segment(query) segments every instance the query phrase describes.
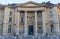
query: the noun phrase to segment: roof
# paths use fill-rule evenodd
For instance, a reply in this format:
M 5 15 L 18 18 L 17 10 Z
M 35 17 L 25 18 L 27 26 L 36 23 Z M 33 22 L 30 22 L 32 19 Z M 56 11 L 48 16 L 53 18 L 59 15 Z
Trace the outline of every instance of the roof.
M 38 7 L 43 6 L 47 6 L 47 5 L 35 2 L 31 1 L 23 3 L 17 5 L 18 7 L 22 6 L 20 7 Z
M 16 6 L 18 4 L 15 3 L 11 3 L 13 4 L 8 4 L 8 6 Z
M 47 3 L 46 1 L 46 5 L 51 6 L 55 5 L 52 3 L 51 4 L 49 0 Z
M 22 3 L 20 4 L 14 3 L 6 5 L 6 6 L 11 7 L 18 7 L 22 6 L 23 8 L 24 5 L 33 4 L 39 6 L 45 6 L 50 7 L 56 5 L 52 3 L 49 2 L 51 1 L 39 3 L 31 1 L 28 2 Z M 4 8 L 5 6 L 1 4 L 0 7 L 0 8 Z M 31 7 L 30 5 L 29 7 Z M 34 7 L 34 6 L 33 5 L 33 7 Z
M 60 6 L 60 3 L 58 3 L 58 6 Z
M 4 8 L 5 6 L 2 4 L 0 4 L 0 8 Z
M 31 4 L 29 3 L 39 5 L 41 4 L 36 2 L 30 1 L 29 2 L 21 3 L 20 5 Z

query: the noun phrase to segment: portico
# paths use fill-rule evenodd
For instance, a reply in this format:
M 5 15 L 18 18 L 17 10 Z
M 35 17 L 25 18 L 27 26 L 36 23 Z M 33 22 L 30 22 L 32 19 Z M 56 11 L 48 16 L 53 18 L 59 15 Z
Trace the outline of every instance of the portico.
M 46 24 L 48 19 L 47 19 L 47 16 L 46 16 L 48 12 L 46 12 L 46 7 L 44 7 L 45 5 L 44 6 L 37 4 L 31 2 L 31 3 L 29 2 L 29 3 L 23 4 L 17 7 L 17 9 L 19 13 L 18 16 L 19 18 L 18 19 L 20 20 L 18 22 L 20 27 L 17 33 L 22 34 L 22 31 L 20 31 L 21 30 L 21 27 L 22 27 L 23 33 L 24 35 L 31 35 L 32 34 L 32 35 L 39 35 L 42 34 L 43 35 L 46 34 Z M 22 20 L 22 19 L 24 19 Z M 23 25 L 21 26 L 21 25 Z M 42 6 L 42 7 L 41 6 Z M 23 26 L 23 27 L 22 26 Z M 50 30 L 50 29 L 49 29 Z M 49 33 L 49 32 L 48 33 Z
M 23 18 L 24 20 L 23 19 L 24 23 L 22 23 L 23 26 L 24 27 L 24 35 L 31 35 L 32 34 L 32 35 L 38 35 L 39 33 L 38 33 L 38 25 L 41 25 L 40 27 L 41 27 L 41 31 L 40 32 L 43 32 L 39 34 L 46 34 L 46 26 L 45 23 L 44 23 L 45 21 L 44 20 L 40 20 L 41 22 L 38 22 L 38 12 L 41 13 L 41 19 L 44 19 L 44 16 L 43 15 L 44 15 L 44 11 L 43 10 L 39 10 L 39 11 L 37 10 L 36 11 L 31 11 L 32 9 L 28 11 L 28 10 L 26 11 L 25 10 L 23 11 L 24 12 L 24 18 Z M 19 19 L 19 21 L 21 21 L 21 13 L 22 13 L 21 11 L 18 11 L 20 13 L 18 15 L 19 18 L 18 19 Z M 19 26 L 21 26 L 21 23 L 19 22 L 20 23 Z M 20 34 L 19 31 L 18 32 Z M 19 17 L 20 14 L 20 17 Z M 34 10 L 35 10 L 35 9 Z M 23 24 L 24 24 L 24 25 Z M 41 24 L 42 24 L 42 25 Z

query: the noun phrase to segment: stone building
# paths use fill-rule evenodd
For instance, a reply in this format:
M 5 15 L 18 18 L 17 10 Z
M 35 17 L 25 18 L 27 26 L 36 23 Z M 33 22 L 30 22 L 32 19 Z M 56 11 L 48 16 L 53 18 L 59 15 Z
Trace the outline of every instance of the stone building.
M 46 33 L 49 34 L 60 34 L 59 27 L 59 22 L 58 13 L 58 9 L 56 4 L 53 4 L 49 2 L 45 3 L 46 2 L 40 3 L 38 3 L 31 1 L 28 2 L 19 4 L 12 4 L 4 5 L 0 5 L 0 35 L 15 35 L 13 34 L 18 35 L 45 35 Z

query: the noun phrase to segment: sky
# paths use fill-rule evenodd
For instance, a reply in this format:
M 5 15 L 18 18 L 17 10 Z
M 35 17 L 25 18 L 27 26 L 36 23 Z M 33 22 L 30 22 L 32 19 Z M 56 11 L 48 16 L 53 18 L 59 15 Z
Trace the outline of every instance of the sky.
M 30 0 L 0 0 L 0 4 L 7 4 L 18 3 L 22 3 L 30 1 Z M 40 3 L 50 1 L 50 2 L 55 4 L 60 3 L 60 0 L 31 0 L 32 1 Z

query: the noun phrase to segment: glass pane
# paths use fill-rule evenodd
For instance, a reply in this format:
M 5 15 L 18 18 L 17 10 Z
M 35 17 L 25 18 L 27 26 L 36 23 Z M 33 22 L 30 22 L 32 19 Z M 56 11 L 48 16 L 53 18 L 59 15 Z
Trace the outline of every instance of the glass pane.
M 8 33 L 11 33 L 11 29 L 12 25 L 9 25 L 8 28 Z
M 12 15 L 12 11 L 10 11 L 10 15 Z
M 42 26 L 41 25 L 39 26 L 38 24 L 38 34 L 42 34 L 43 30 L 42 31 Z
M 9 17 L 9 22 L 12 22 L 12 17 Z
M 50 14 L 50 18 L 54 17 L 53 16 L 53 14 L 51 10 L 49 13 Z
M 20 28 L 20 34 L 24 34 L 24 25 L 21 25 Z
M 55 32 L 54 31 L 54 25 L 51 25 L 51 33 Z

